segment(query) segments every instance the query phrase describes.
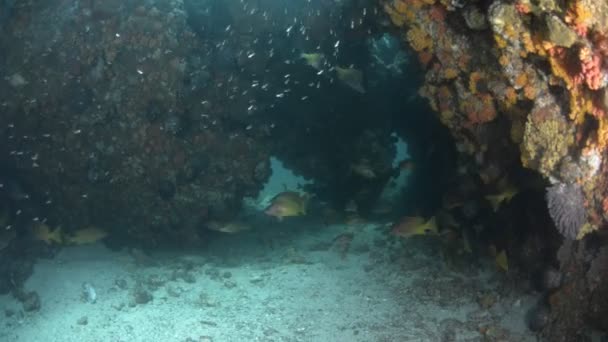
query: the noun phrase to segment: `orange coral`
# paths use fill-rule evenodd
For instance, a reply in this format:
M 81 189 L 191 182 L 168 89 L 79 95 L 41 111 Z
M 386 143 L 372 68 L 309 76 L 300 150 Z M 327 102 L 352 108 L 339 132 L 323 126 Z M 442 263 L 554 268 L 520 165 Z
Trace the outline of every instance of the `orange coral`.
M 471 60 L 471 56 L 467 54 L 461 54 L 457 61 L 458 68 L 463 71 L 467 71 L 469 68 L 469 64 Z
M 581 65 L 579 74 L 575 76 L 574 82 L 578 84 L 584 82 L 589 89 L 596 90 L 602 87 L 603 78 L 602 65 L 602 60 L 599 53 L 595 53 L 588 47 L 582 47 L 579 52 L 579 57 Z
M 593 15 L 592 11 L 584 5 L 582 1 L 578 0 L 572 2 L 566 14 L 565 19 L 566 23 L 571 25 L 575 32 L 581 36 L 586 36 L 588 31 L 589 22 Z
M 506 67 L 509 63 L 509 58 L 505 55 L 501 55 L 498 61 L 501 66 Z
M 452 102 L 453 96 L 452 92 L 449 87 L 444 85 L 445 86 L 442 86 L 438 89 L 437 94 L 438 110 L 442 112 L 450 110 L 451 111 L 453 107 L 453 103 Z
M 527 84 L 524 88 L 524 95 L 527 99 L 531 100 L 535 99 L 538 94 L 538 90 L 535 86 L 531 84 Z
M 465 99 L 461 101 L 460 105 L 460 109 L 466 114 L 468 119 L 471 124 L 480 124 L 489 122 L 495 119 L 497 115 L 497 113 L 492 95 L 485 93 L 483 94 L 478 94 Z
M 504 105 L 508 108 L 515 104 L 517 102 L 518 98 L 517 91 L 512 87 L 508 87 L 504 94 L 505 96 L 504 101 Z
M 442 5 L 441 4 L 437 4 L 437 5 L 432 6 L 429 12 L 429 15 L 432 20 L 442 24 L 445 20 L 447 16 L 447 12 L 446 8 Z
M 434 55 L 430 52 L 426 51 L 420 51 L 418 55 L 418 58 L 420 62 L 423 66 L 427 66 L 430 61 L 432 60 L 433 56 Z
M 449 126 L 455 113 L 454 114 L 453 96 L 454 96 L 451 90 L 448 86 L 444 85 L 437 90 L 436 95 L 436 102 L 438 105 L 437 111 L 440 113 L 440 118 L 442 123 Z
M 608 197 L 607 197 L 602 200 L 602 208 L 604 212 L 604 213 L 608 214 Z
M 591 40 L 593 43 L 595 49 L 599 55 L 601 55 L 604 59 L 608 58 L 608 32 L 607 34 L 595 31 L 596 32 L 593 32 L 591 36 Z
M 519 1 L 515 3 L 515 7 L 518 13 L 523 14 L 529 14 L 531 11 L 529 4 L 524 3 L 521 1 Z
M 525 86 L 528 82 L 528 78 L 527 74 L 523 73 L 521 73 L 516 77 L 514 86 L 515 86 L 516 89 L 519 89 Z

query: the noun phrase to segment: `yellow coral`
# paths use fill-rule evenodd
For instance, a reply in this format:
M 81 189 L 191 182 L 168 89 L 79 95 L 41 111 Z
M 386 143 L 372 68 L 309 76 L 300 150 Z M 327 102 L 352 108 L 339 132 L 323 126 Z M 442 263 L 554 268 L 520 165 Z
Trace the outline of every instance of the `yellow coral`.
M 512 41 L 517 40 L 518 34 L 516 30 L 513 25 L 505 25 L 502 32 L 503 36 L 506 39 Z
M 576 31 L 582 30 L 586 30 L 586 28 L 590 26 L 591 21 L 593 18 L 593 14 L 592 10 L 585 5 L 583 1 L 577 0 L 572 2 L 570 7 L 565 18 L 568 23 L 574 26 Z
M 575 122 L 575 123 L 580 124 L 584 121 L 585 114 L 591 113 L 593 107 L 593 103 L 591 98 L 586 92 L 582 92 L 579 88 L 573 88 L 570 92 L 569 97 L 570 95 L 570 109 L 569 118 Z
M 388 2 L 383 5 L 384 9 L 391 19 L 391 20 L 395 26 L 400 27 L 404 26 L 408 22 L 412 22 L 415 18 L 415 14 L 416 12 L 422 4 L 415 1 L 396 0 L 389 4 Z
M 597 133 L 597 138 L 599 147 L 603 149 L 607 146 L 608 142 L 608 121 L 605 117 L 599 121 L 599 125 Z
M 454 79 L 458 76 L 459 72 L 454 68 L 449 68 L 449 67 L 444 69 L 444 77 L 449 80 Z
M 478 82 L 486 76 L 480 71 L 474 71 L 476 72 L 472 72 L 469 76 L 469 91 L 475 95 L 478 91 Z
M 384 4 L 384 9 L 385 11 L 389 16 L 393 24 L 398 27 L 401 27 L 405 25 L 406 21 L 413 19 L 413 13 L 409 12 L 405 12 L 405 13 L 399 11 L 399 10 L 392 6 L 387 3 Z
M 392 6 L 393 9 L 394 7 L 394 10 L 402 14 L 405 13 L 410 10 L 408 3 L 406 3 L 406 1 L 395 0 L 397 1 L 393 1 Z
M 440 112 L 440 121 L 445 125 L 449 125 L 449 124 L 452 120 L 454 116 L 454 111 L 449 110 L 445 110 Z
M 520 52 L 520 56 L 523 58 L 527 57 L 528 53 L 536 53 L 537 51 L 535 44 L 530 33 L 528 32 L 523 32 L 521 35 L 521 41 L 524 49 Z
M 569 147 L 574 141 L 573 131 L 561 114 L 558 105 L 549 105 L 541 108 L 537 108 L 530 114 L 526 123 L 522 146 L 522 162 L 525 166 L 535 168 L 544 174 L 550 174 L 562 158 L 567 155 Z
M 431 36 L 428 34 L 421 28 L 417 26 L 413 26 L 407 33 L 407 38 L 411 45 L 414 50 L 418 52 L 427 49 L 432 49 L 433 43 Z
M 496 45 L 499 49 L 503 49 L 507 47 L 508 43 L 507 42 L 504 38 L 499 35 L 494 35 L 494 40 L 495 38 Z

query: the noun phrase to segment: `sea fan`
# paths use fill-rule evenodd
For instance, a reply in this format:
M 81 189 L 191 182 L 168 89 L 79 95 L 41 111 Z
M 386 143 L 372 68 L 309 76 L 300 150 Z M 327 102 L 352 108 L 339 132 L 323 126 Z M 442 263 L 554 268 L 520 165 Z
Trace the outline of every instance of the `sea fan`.
M 549 213 L 555 224 L 559 232 L 565 237 L 572 240 L 576 239 L 581 228 L 586 222 L 587 218 L 585 208 L 583 204 L 584 200 L 584 196 L 580 186 L 573 184 L 568 184 L 558 183 L 548 188 L 546 196 Z

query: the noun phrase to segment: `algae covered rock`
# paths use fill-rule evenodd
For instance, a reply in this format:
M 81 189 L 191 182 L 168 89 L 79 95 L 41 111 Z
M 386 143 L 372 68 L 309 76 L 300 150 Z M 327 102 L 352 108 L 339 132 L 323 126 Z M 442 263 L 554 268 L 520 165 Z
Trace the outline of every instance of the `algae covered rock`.
M 554 15 L 547 15 L 545 18 L 547 29 L 547 38 L 556 45 L 566 47 L 570 47 L 577 41 L 577 36 L 575 32 L 564 23 L 561 19 Z
M 487 18 L 485 14 L 479 7 L 475 6 L 468 6 L 463 10 L 462 14 L 468 27 L 473 30 L 483 30 L 488 28 L 488 23 Z
M 522 158 L 525 166 L 534 168 L 539 170 L 545 174 L 550 174 L 557 164 L 568 154 L 568 150 L 574 140 L 572 127 L 568 123 L 560 111 L 560 107 L 555 103 L 552 96 L 548 95 L 537 100 L 536 105 L 528 117 L 525 128 L 524 141 L 522 145 Z

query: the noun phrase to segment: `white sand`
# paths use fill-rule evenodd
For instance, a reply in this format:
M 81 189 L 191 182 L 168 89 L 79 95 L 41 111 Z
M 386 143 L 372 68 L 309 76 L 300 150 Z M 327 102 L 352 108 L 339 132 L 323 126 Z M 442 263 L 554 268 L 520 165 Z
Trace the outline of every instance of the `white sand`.
M 398 243 L 380 245 L 388 238 L 377 225 L 348 226 L 340 225 L 327 226 L 296 219 L 279 223 L 263 220 L 251 231 L 237 235 L 217 235 L 205 252 L 179 251 L 152 254 L 155 266 L 141 266 L 126 252 L 113 252 L 100 245 L 65 248 L 55 259 L 39 261 L 25 289 L 37 291 L 42 303 L 40 312 L 22 313 L 21 304 L 9 296 L 0 296 L 1 308 L 15 310 L 15 315 L 6 318 L 1 311 L 0 341 L 105 341 L 222 341 L 480 341 L 479 327 L 490 327 L 487 333 L 496 336 L 508 331 L 509 341 L 535 341 L 523 326 L 523 315 L 534 298 L 507 287 L 488 262 L 483 272 L 471 269 L 465 274 L 447 270 L 431 241 L 407 241 L 403 247 Z M 347 256 L 342 260 L 336 246 L 326 249 L 335 237 L 346 231 L 353 232 L 355 237 Z M 153 297 L 149 303 L 130 306 L 138 278 Z M 81 297 L 83 281 L 92 284 L 98 294 L 96 303 L 84 302 Z M 484 292 L 498 301 L 487 309 L 481 308 L 477 300 Z M 120 289 L 116 280 L 125 280 L 128 288 Z M 183 274 L 193 277 L 194 283 L 185 282 Z M 87 325 L 77 323 L 85 315 Z

